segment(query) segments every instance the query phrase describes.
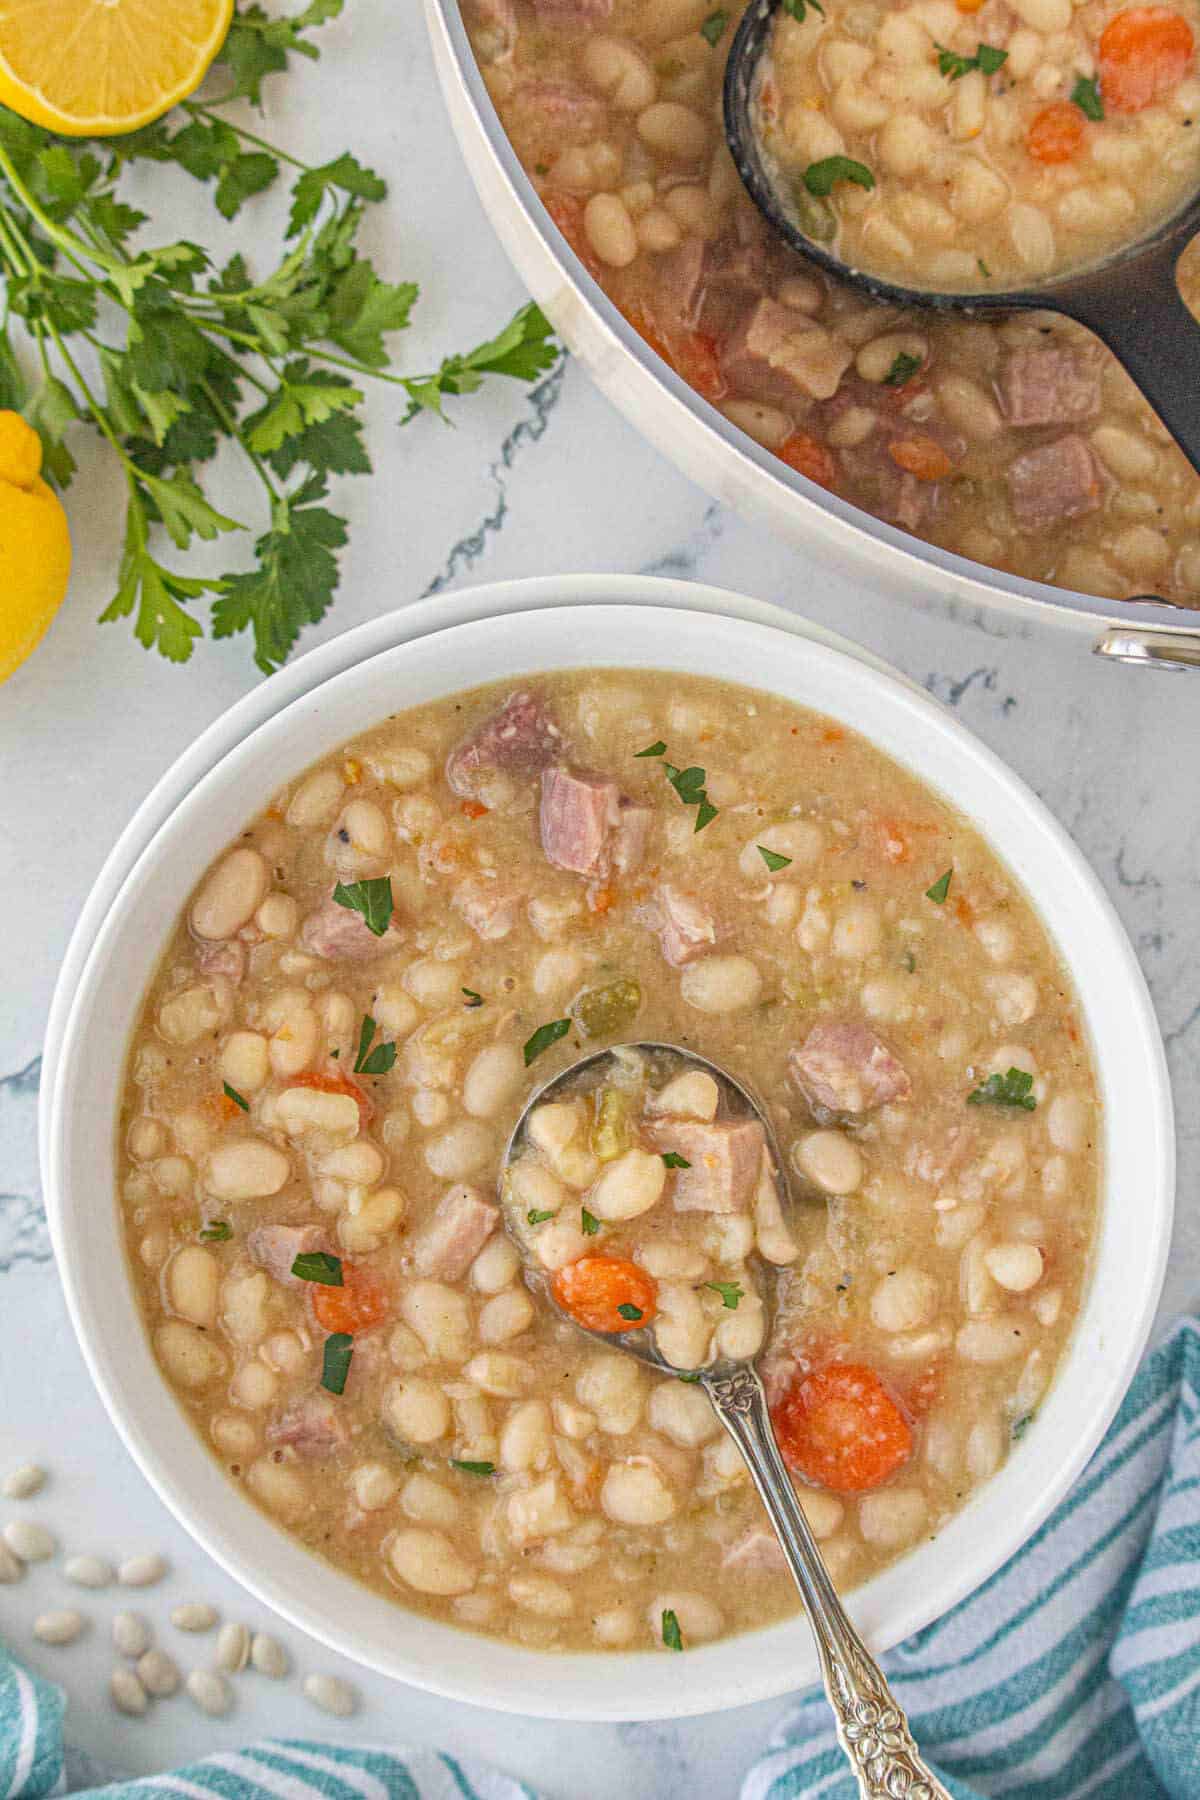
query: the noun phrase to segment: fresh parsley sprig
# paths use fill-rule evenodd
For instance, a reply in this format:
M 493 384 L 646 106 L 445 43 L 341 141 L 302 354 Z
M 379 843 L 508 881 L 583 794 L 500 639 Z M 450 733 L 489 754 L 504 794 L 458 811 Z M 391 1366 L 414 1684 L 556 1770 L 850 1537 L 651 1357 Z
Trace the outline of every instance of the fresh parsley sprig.
M 124 478 L 125 530 L 115 589 L 101 620 L 131 619 L 137 641 L 174 662 L 188 661 L 204 629 L 197 602 L 209 601 L 214 638 L 251 632 L 257 665 L 266 673 L 283 663 L 304 628 L 322 619 L 336 593 L 347 521 L 325 504 L 332 478 L 371 472 L 361 413 L 367 379 L 394 385 L 405 395 L 404 424 L 424 411 L 444 416 L 445 399 L 471 393 L 492 373 L 530 382 L 551 368 L 559 352 L 537 307 L 523 306 L 501 333 L 425 375 L 405 376 L 390 368 L 391 339 L 409 326 L 418 286 L 384 279 L 356 243 L 367 209 L 386 198 L 386 183 L 348 151 L 316 166 L 278 148 L 223 110 L 235 101 L 261 106 L 265 79 L 286 69 L 291 56 L 318 57 L 311 31 L 340 14 L 344 0 L 311 0 L 299 12 L 273 19 L 256 3 L 239 7 L 216 67 L 228 83 L 211 101 L 189 100 L 155 124 L 111 142 L 59 138 L 0 106 L 0 406 L 23 412 L 42 438 L 45 476 L 60 489 L 68 485 L 77 466 L 67 440 L 71 427 L 86 420 L 106 439 Z M 289 179 L 291 205 L 274 268 L 257 278 L 239 252 L 219 269 L 201 244 L 146 242 L 147 216 L 120 197 L 120 178 L 136 161 L 173 165 L 210 190 L 216 212 L 232 221 L 248 200 Z M 251 565 L 219 575 L 182 573 L 158 546 L 164 533 L 177 551 L 256 528 L 240 491 L 236 517 L 215 505 L 203 484 L 211 459 L 228 443 L 236 447 L 263 494 Z M 37 373 L 30 375 L 9 334 L 15 322 L 36 353 Z

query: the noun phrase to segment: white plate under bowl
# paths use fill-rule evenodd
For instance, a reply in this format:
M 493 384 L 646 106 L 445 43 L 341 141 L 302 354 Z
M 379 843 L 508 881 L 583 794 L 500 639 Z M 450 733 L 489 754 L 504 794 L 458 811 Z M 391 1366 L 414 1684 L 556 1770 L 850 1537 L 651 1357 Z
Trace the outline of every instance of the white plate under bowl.
M 885 1649 L 938 1617 L 1010 1556 L 1060 1499 L 1102 1436 L 1145 1343 L 1161 1283 L 1172 1213 L 1173 1143 L 1166 1067 L 1147 993 L 1132 950 L 1094 875 L 1042 804 L 943 710 L 909 684 L 845 651 L 766 624 L 685 608 L 695 589 L 663 582 L 664 607 L 649 604 L 651 583 L 632 583 L 630 603 L 579 605 L 538 609 L 476 618 L 380 651 L 314 684 L 245 733 L 237 731 L 205 774 L 190 752 L 147 801 L 153 826 L 114 895 L 101 877 L 102 904 L 86 908 L 87 943 L 68 955 L 72 991 L 56 999 L 52 1059 L 44 1089 L 43 1149 L 48 1212 L 72 1318 L 98 1388 L 126 1444 L 163 1499 L 204 1548 L 266 1605 L 345 1655 L 424 1689 L 513 1712 L 579 1719 L 638 1719 L 710 1711 L 776 1695 L 816 1678 L 816 1659 L 802 1618 L 689 1652 L 686 1668 L 653 1651 L 601 1657 L 539 1654 L 456 1631 L 379 1597 L 312 1556 L 247 1502 L 203 1446 L 157 1370 L 137 1317 L 113 1197 L 115 1117 L 128 1034 L 168 929 L 204 868 L 271 792 L 372 720 L 495 677 L 586 666 L 647 667 L 722 676 L 814 707 L 854 727 L 869 719 L 872 739 L 980 825 L 1036 902 L 1080 993 L 1104 1097 L 1106 1193 L 1095 1272 L 1075 1337 L 1036 1423 L 999 1473 L 937 1537 L 855 1593 L 852 1610 L 875 1647 Z M 615 600 L 625 583 L 605 581 Z

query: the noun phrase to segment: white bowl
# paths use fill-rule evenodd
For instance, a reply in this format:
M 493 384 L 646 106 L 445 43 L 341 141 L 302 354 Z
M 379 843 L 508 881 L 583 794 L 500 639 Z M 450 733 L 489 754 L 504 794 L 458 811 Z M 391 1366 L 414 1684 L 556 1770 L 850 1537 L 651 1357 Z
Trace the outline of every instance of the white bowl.
M 1173 1143 L 1166 1067 L 1145 986 L 1130 947 L 1096 879 L 1042 804 L 940 707 L 905 681 L 838 648 L 754 621 L 686 610 L 690 587 L 606 579 L 603 590 L 635 604 L 599 604 L 591 581 L 586 606 L 548 606 L 545 584 L 535 584 L 542 609 L 479 617 L 383 650 L 308 689 L 298 674 L 295 699 L 242 736 L 197 780 L 191 753 L 147 801 L 156 824 L 113 898 L 110 877 L 81 920 L 88 942 L 68 953 L 71 993 L 56 1000 L 51 1063 L 44 1090 L 43 1151 L 48 1210 L 68 1302 L 91 1372 L 127 1446 L 166 1503 L 205 1548 L 268 1607 L 347 1655 L 422 1688 L 514 1712 L 583 1719 L 631 1719 L 705 1712 L 779 1694 L 816 1678 L 818 1665 L 802 1618 L 690 1652 L 685 1668 L 654 1652 L 601 1657 L 539 1654 L 464 1634 L 404 1610 L 315 1559 L 242 1498 L 197 1437 L 159 1373 L 137 1320 L 114 1200 L 114 1127 L 126 1042 L 166 932 L 204 868 L 275 788 L 376 718 L 496 677 L 591 665 L 712 673 L 811 705 L 853 726 L 869 718 L 874 740 L 978 822 L 1035 900 L 1080 993 L 1103 1090 L 1107 1197 L 1093 1282 L 1060 1376 L 1009 1463 L 936 1538 L 854 1594 L 853 1611 L 875 1647 L 885 1649 L 941 1615 L 1012 1554 L 1067 1490 L 1111 1419 L 1144 1345 L 1161 1283 L 1172 1215 Z M 659 588 L 668 605 L 647 604 Z
M 530 292 L 609 399 L 652 444 L 717 498 L 804 550 L 819 548 L 840 561 L 850 557 L 885 590 L 884 605 L 902 594 L 920 604 L 975 612 L 982 608 L 1068 628 L 1109 659 L 1167 667 L 1200 667 L 1200 624 L 1196 612 L 1153 597 L 1119 602 L 1073 592 L 976 564 L 883 522 L 795 472 L 737 428 L 660 360 L 592 277 L 553 222 L 507 139 L 481 76 L 462 21 L 461 0 L 424 0 L 435 65 L 459 146 L 494 230 Z

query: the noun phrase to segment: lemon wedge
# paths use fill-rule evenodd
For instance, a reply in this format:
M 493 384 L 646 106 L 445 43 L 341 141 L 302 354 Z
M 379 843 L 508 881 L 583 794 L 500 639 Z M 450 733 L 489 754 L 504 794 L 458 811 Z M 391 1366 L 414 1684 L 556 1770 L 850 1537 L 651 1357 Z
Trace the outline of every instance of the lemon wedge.
M 225 40 L 232 17 L 233 0 L 0 0 L 0 102 L 30 121 L 63 135 L 102 136 L 129 133 L 156 119 L 196 89 Z

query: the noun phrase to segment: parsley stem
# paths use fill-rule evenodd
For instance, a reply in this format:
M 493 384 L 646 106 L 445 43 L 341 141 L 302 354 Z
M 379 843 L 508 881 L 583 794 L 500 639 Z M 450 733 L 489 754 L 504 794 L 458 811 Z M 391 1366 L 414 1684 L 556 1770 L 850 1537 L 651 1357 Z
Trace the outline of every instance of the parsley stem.
M 403 377 L 321 349 L 307 342 L 302 353 L 311 360 L 323 362 L 349 370 L 359 375 L 403 387 L 407 392 L 422 380 L 431 378 Z M 220 333 L 234 343 L 238 343 L 265 356 L 260 338 L 230 326 L 219 320 L 201 316 L 195 322 L 204 329 Z
M 125 469 L 128 480 L 134 481 L 140 479 L 140 473 L 130 459 L 116 434 L 104 410 L 93 395 L 80 369 L 63 340 L 62 336 L 53 320 L 48 318 L 47 323 L 59 354 L 76 382 L 98 427 L 120 459 Z
M 84 259 L 90 255 L 95 262 L 109 274 L 120 273 L 126 265 L 97 250 L 92 250 L 79 239 L 61 228 L 39 203 L 22 180 L 7 151 L 0 146 L 0 168 L 17 196 L 48 237 L 76 267 L 87 281 L 92 282 L 96 278 Z
M 212 111 L 213 107 L 228 103 L 238 96 L 231 94 L 223 99 L 219 97 L 215 100 L 207 103 L 188 101 L 183 102 L 183 109 L 194 118 L 201 118 L 215 124 L 221 124 L 234 131 L 244 141 L 253 144 L 277 159 L 305 172 L 311 171 L 312 165 L 280 149 L 236 122 L 220 118 Z
M 207 378 L 202 378 L 199 384 L 229 436 L 237 442 L 251 463 L 274 503 L 278 503 L 282 497 L 265 464 L 258 454 L 253 450 L 242 435 L 237 421 L 231 414 Z

